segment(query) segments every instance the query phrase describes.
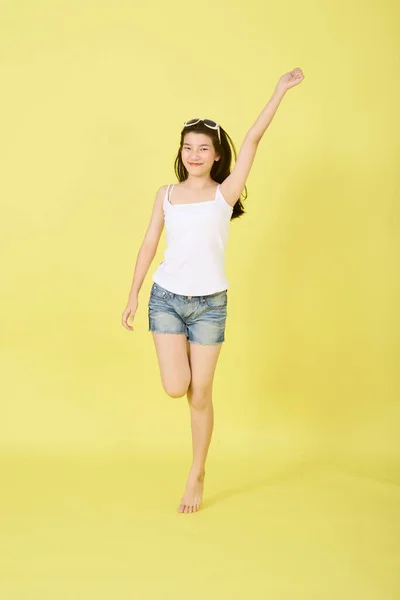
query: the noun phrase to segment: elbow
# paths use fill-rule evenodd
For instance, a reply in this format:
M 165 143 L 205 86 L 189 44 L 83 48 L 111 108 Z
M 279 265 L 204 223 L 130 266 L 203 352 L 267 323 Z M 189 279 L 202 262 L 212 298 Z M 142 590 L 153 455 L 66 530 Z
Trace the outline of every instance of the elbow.
M 260 136 L 255 130 L 251 129 L 250 129 L 245 136 L 247 140 L 254 144 L 255 146 L 259 146 L 258 145 L 261 140 L 262 136 L 260 138 Z

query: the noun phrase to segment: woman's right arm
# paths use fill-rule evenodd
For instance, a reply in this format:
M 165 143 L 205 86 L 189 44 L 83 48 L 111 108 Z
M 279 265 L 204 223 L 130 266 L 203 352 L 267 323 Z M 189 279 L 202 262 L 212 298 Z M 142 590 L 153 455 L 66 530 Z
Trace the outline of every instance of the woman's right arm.
M 158 189 L 155 198 L 152 213 L 149 224 L 142 243 L 139 249 L 135 266 L 133 278 L 128 296 L 128 302 L 122 316 L 122 325 L 131 331 L 134 328 L 128 324 L 128 318 L 131 324 L 138 307 L 138 295 L 149 268 L 157 251 L 158 245 L 164 225 L 163 202 L 167 186 L 163 186 Z

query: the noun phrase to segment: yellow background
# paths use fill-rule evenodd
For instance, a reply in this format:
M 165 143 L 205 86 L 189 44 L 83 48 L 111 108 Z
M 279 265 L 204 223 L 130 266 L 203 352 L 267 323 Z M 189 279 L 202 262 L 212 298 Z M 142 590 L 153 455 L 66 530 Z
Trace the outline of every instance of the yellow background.
M 248 2 L 154 3 L 22 0 L 2 3 L 0 29 L 1 81 L 1 205 L 2 286 L 1 315 L 2 414 L 0 432 L 2 470 L 0 579 L 4 600 L 224 598 L 387 600 L 400 596 L 399 275 L 398 12 L 393 2 L 268 3 L 254 0 Z M 197 115 L 217 119 L 233 139 L 238 152 L 243 137 L 269 99 L 281 74 L 299 66 L 306 80 L 287 93 L 261 143 L 247 185 L 246 216 L 232 222 L 226 265 L 230 284 L 227 329 L 214 383 L 215 428 L 208 459 L 203 510 L 190 516 L 176 513 L 191 460 L 190 420 L 186 399 L 170 399 L 161 387 L 156 356 L 147 321 L 147 304 L 152 274 L 163 258 L 165 235 L 141 289 L 134 333 L 120 325 L 137 255 L 159 186 L 175 181 L 173 166 L 183 121 Z

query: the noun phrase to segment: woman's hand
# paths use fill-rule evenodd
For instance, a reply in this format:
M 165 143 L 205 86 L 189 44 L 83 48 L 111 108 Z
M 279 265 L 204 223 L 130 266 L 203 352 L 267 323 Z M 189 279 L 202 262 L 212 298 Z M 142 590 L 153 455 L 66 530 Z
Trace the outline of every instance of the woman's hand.
M 122 315 L 122 325 L 126 328 L 131 331 L 133 330 L 133 326 L 132 326 L 135 314 L 137 310 L 138 306 L 138 297 L 133 297 L 135 298 L 129 299 L 128 303 Z
M 302 82 L 304 78 L 304 74 L 300 68 L 295 68 L 295 69 L 281 76 L 277 84 L 277 88 L 285 92 L 289 89 L 297 85 Z

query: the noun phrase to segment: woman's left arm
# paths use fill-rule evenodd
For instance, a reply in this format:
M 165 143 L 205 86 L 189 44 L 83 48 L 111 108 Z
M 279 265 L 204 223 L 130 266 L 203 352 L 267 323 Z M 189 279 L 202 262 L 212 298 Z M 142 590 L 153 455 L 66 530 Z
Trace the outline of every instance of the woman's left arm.
M 261 139 L 272 120 L 286 92 L 291 88 L 299 84 L 304 78 L 303 72 L 299 67 L 281 76 L 278 82 L 271 98 L 247 133 L 239 151 L 237 159 L 231 173 L 223 182 L 220 186 L 220 190 L 225 199 L 233 206 L 242 193 L 253 163 L 258 145 Z

